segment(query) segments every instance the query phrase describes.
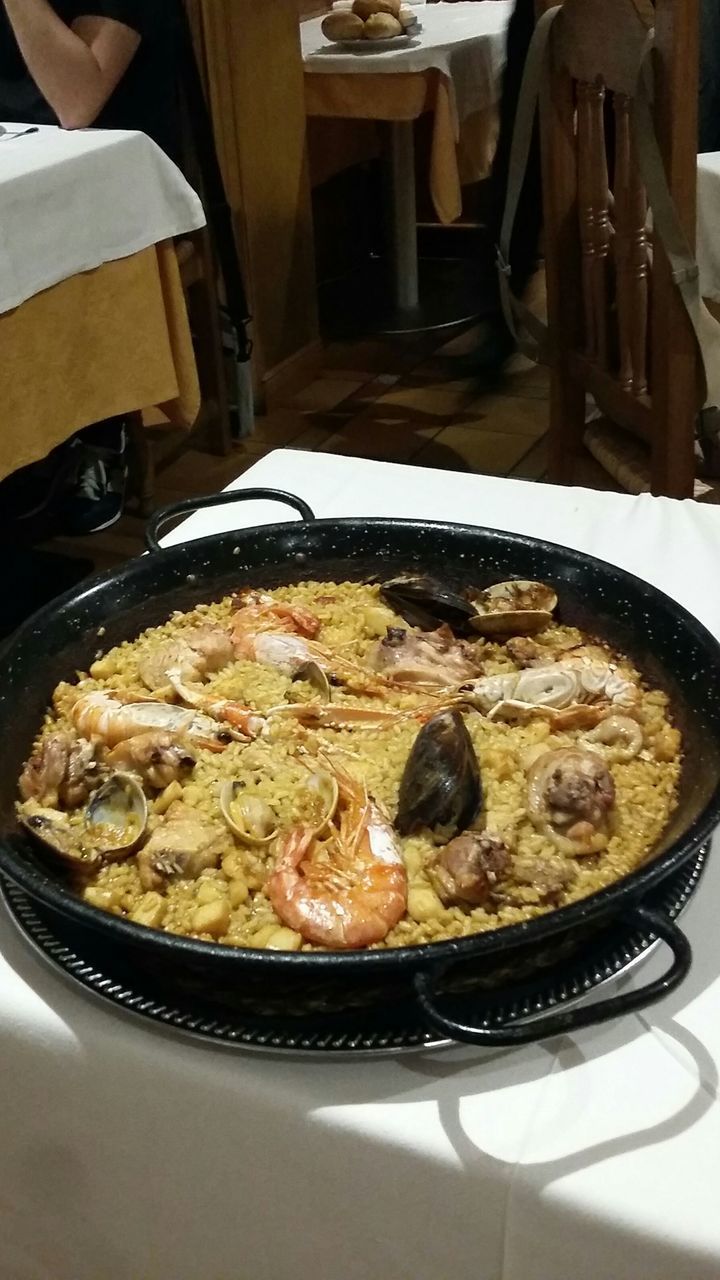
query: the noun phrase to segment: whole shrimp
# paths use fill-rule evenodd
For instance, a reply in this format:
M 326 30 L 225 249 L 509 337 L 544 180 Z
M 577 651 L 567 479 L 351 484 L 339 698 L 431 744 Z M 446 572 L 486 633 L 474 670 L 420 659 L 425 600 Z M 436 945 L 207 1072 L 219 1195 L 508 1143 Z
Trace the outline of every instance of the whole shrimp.
M 285 924 L 301 934 L 306 941 L 334 949 L 362 948 L 383 940 L 405 912 L 407 904 L 407 872 L 391 824 L 363 786 L 338 767 L 325 762 L 337 779 L 339 794 L 338 808 L 322 841 L 310 826 L 295 827 L 281 839 L 276 866 L 264 889 L 276 913 Z
M 240 606 L 231 617 L 233 638 L 236 642 L 242 639 L 243 634 L 257 634 L 263 631 L 294 633 L 312 639 L 318 634 L 321 624 L 316 615 L 302 606 L 285 604 L 275 600 L 273 596 L 267 593 L 256 591 L 246 591 L 236 595 L 233 600 Z
M 330 679 L 330 683 L 340 683 L 350 692 L 375 696 L 383 693 L 388 684 L 383 676 L 366 670 L 357 663 L 332 651 L 314 640 L 321 624 L 314 614 L 300 606 L 289 606 L 274 601 L 272 597 L 259 592 L 249 592 L 238 598 L 246 603 L 231 616 L 231 637 L 238 656 L 274 669 L 295 678 L 309 664 L 317 665 Z

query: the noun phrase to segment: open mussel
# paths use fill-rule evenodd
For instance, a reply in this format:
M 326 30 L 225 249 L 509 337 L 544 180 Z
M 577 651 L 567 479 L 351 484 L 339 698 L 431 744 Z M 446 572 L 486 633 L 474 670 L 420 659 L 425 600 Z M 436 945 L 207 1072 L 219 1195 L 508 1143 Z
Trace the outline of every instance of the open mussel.
M 482 804 L 482 790 L 479 765 L 471 739 L 461 714 L 456 707 L 439 713 L 430 719 L 419 732 L 407 761 L 400 785 L 398 811 L 395 824 L 399 833 L 406 836 L 426 827 L 448 840 L 468 828 L 478 815 Z
M 246 845 L 264 846 L 269 845 L 276 837 L 278 830 L 277 816 L 269 804 L 260 797 L 247 792 L 240 781 L 230 780 L 223 784 L 220 793 L 220 808 L 224 819 L 230 829 L 237 838 Z
M 58 856 L 79 870 L 93 870 L 104 862 L 118 861 L 130 855 L 138 845 L 147 828 L 148 813 L 147 800 L 139 783 L 132 775 L 116 773 L 97 789 L 81 814 L 70 814 L 42 807 L 30 801 L 19 810 L 20 822 L 32 835 Z
M 542 583 L 525 580 L 514 580 L 499 583 L 471 595 L 474 613 L 469 629 L 483 636 L 520 634 L 525 635 L 541 630 L 551 622 L 553 613 L 557 605 L 557 597 L 553 589 Z
M 433 578 L 424 576 L 406 576 L 393 579 L 380 585 L 380 595 L 384 602 L 411 625 L 426 631 L 433 631 L 445 623 L 457 634 L 466 634 L 476 613 L 474 606 L 461 596 L 447 588 Z

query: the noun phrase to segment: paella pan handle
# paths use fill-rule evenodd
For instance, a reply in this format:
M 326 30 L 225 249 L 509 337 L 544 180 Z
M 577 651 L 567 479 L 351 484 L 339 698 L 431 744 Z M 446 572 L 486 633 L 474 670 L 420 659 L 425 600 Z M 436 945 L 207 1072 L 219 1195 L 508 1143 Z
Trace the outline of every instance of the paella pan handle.
M 640 928 L 665 942 L 673 954 L 673 963 L 664 975 L 643 987 L 617 995 L 590 1005 L 556 1012 L 530 1021 L 511 1022 L 495 1027 L 475 1026 L 457 1021 L 441 1011 L 436 1001 L 437 985 L 452 966 L 453 961 L 438 969 L 418 973 L 415 978 L 416 997 L 426 1019 L 431 1026 L 458 1041 L 492 1047 L 511 1047 L 536 1042 L 603 1023 L 656 1002 L 672 991 L 683 981 L 690 969 L 692 958 L 690 943 L 678 927 L 664 916 L 645 906 L 639 905 L 625 915 L 626 924 Z
M 159 534 L 162 527 L 168 522 L 179 517 L 199 510 L 253 500 L 264 500 L 277 501 L 293 508 L 305 521 L 315 519 L 314 513 L 308 504 L 298 497 L 287 492 L 270 488 L 255 487 L 190 498 L 158 509 L 148 520 L 145 533 L 145 544 L 149 552 L 160 552 Z

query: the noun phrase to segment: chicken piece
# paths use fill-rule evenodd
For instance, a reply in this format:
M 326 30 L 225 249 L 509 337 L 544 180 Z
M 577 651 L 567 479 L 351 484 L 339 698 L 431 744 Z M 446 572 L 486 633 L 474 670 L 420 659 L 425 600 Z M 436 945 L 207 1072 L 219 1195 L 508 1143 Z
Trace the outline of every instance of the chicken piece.
M 490 833 L 478 833 L 466 832 L 451 841 L 439 854 L 430 874 L 438 895 L 446 905 L 467 904 L 478 906 L 485 905 L 493 895 L 509 864 L 510 859 L 507 847 L 501 837 Z
M 105 762 L 113 768 L 135 772 L 153 789 L 162 790 L 172 782 L 181 780 L 192 770 L 196 762 L 194 753 L 170 732 L 150 731 L 120 742 L 108 755 Z
M 94 754 L 95 750 L 92 744 L 67 732 L 60 731 L 43 737 L 25 766 L 19 782 L 19 788 L 23 800 L 36 800 L 45 808 L 55 808 L 59 806 L 70 809 L 77 808 L 87 800 L 97 776 Z
M 512 870 L 512 879 L 520 885 L 528 888 L 539 904 L 559 899 L 562 893 L 574 880 L 577 873 L 574 864 L 559 856 L 549 857 L 538 857 L 526 855 L 514 858 Z M 527 894 L 523 894 L 523 900 L 527 901 Z
M 397 627 L 388 628 L 386 636 L 374 646 L 367 659 L 371 669 L 384 675 L 395 684 L 435 686 L 441 688 L 459 685 L 478 674 L 479 665 L 472 653 L 472 647 L 466 642 L 456 640 L 449 628 L 444 626 L 432 633 L 420 633 Z
M 537 665 L 541 665 L 547 661 L 547 650 L 529 637 L 518 636 L 508 639 L 505 646 L 509 656 L 519 668 L 527 668 Z
M 199 683 L 209 675 L 221 669 L 233 660 L 234 652 L 229 634 L 219 627 L 206 626 L 192 629 L 173 639 L 154 645 L 138 663 L 138 672 L 144 684 L 152 691 L 166 688 L 170 685 L 169 672 L 176 672 L 184 682 Z
M 185 636 L 186 641 L 202 662 L 205 676 L 219 671 L 233 661 L 234 655 L 234 650 L 229 633 L 220 627 L 209 626 L 201 627 Z
M 136 857 L 141 885 L 145 891 L 161 891 L 171 878 L 196 879 L 204 869 L 216 867 L 227 848 L 226 834 L 222 826 L 205 818 L 179 799 L 169 807 L 161 825 L 157 827 Z
M 556 825 L 579 821 L 591 823 L 595 828 L 600 825 L 615 802 L 615 786 L 613 778 L 603 760 L 589 752 L 574 752 L 572 756 L 558 762 L 547 780 L 545 791 L 545 801 L 552 814 Z

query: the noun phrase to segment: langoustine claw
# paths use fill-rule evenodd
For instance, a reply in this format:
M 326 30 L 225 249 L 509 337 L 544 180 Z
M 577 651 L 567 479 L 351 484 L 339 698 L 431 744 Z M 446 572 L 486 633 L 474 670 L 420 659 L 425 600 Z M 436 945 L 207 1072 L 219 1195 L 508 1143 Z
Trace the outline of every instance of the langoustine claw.
M 296 720 L 305 728 L 314 729 L 364 729 L 383 728 L 413 720 L 426 721 L 437 712 L 437 704 L 425 704 L 409 710 L 397 710 L 393 711 L 377 708 L 308 702 L 304 703 L 286 703 L 270 709 L 267 713 L 268 721 L 284 717 Z
M 192 688 L 183 682 L 179 673 L 171 670 L 168 674 L 170 684 L 182 702 L 206 714 L 216 721 L 228 723 L 243 737 L 249 740 L 258 737 L 265 728 L 266 720 L 251 709 L 233 700 L 215 698 L 204 693 L 202 689 Z
M 625 763 L 636 757 L 642 749 L 644 740 L 641 726 L 629 716 L 611 715 L 585 735 L 584 741 L 594 749 L 600 750 L 606 760 L 612 762 Z
M 278 917 L 307 941 L 335 949 L 363 948 L 383 940 L 404 914 L 407 904 L 407 872 L 389 820 L 362 785 L 335 766 L 330 766 L 338 782 L 338 807 L 320 841 L 317 830 L 305 825 L 292 829 L 280 841 L 275 868 L 264 889 Z

